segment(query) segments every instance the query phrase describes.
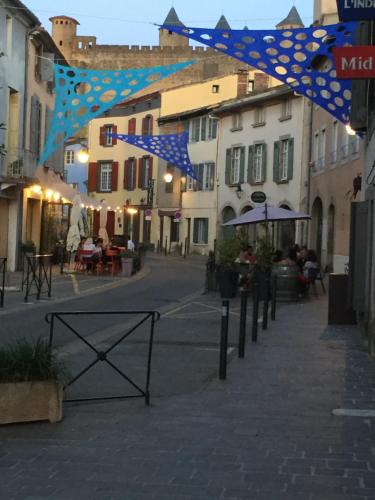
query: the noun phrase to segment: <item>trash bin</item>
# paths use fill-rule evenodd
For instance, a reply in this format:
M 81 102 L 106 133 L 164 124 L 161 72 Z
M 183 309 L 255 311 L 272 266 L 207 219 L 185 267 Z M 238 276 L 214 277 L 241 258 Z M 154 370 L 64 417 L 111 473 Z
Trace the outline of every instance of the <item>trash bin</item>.
M 355 312 L 348 303 L 348 275 L 344 274 L 329 274 L 329 293 L 328 316 L 328 325 L 353 325 L 357 324 Z

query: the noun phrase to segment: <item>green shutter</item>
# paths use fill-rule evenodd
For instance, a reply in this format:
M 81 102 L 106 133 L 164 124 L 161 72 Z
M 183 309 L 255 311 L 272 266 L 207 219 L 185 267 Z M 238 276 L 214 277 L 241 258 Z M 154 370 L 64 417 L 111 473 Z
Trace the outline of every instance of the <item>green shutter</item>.
M 247 178 L 248 183 L 253 184 L 254 184 L 254 151 L 255 147 L 253 146 L 249 146 L 248 166 L 248 180 Z
M 293 178 L 294 157 L 294 140 L 292 137 L 290 140 L 289 138 L 288 149 L 288 180 L 292 180 Z
M 267 145 L 265 142 L 263 145 L 262 168 L 262 182 L 266 182 L 267 178 Z
M 207 119 L 206 117 L 202 117 L 201 122 L 201 141 L 205 141 L 206 139 L 206 133 Z
M 231 149 L 227 149 L 226 152 L 226 158 L 225 177 L 225 183 L 226 185 L 230 185 L 231 173 L 231 167 L 232 155 L 232 151 Z
M 240 150 L 240 168 L 239 183 L 241 184 L 245 182 L 245 151 L 246 151 L 245 147 L 241 147 Z
M 207 219 L 203 219 L 204 229 L 204 241 L 207 245 L 208 241 L 208 233 L 209 219 L 205 218 Z
M 280 141 L 276 141 L 274 144 L 274 151 L 273 170 L 273 178 L 274 182 L 279 182 L 280 177 L 279 176 L 280 170 L 279 166 L 280 162 Z

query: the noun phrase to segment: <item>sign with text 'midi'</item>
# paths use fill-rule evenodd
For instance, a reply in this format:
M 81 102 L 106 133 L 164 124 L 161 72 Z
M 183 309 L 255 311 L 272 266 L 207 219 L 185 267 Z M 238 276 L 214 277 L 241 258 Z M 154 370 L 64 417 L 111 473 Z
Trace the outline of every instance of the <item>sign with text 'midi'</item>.
M 337 0 L 338 11 L 340 20 L 343 21 L 367 20 L 371 20 L 375 19 L 375 0 Z
M 371 79 L 375 78 L 375 46 L 356 46 L 350 47 L 335 48 L 333 51 L 335 59 L 337 76 L 338 79 Z

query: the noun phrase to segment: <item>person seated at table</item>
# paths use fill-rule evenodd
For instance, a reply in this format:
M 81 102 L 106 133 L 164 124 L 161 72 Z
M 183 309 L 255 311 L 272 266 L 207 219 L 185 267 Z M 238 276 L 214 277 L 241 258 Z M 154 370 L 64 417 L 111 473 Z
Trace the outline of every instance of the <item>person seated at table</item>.
M 315 280 L 318 273 L 319 267 L 317 259 L 317 256 L 315 251 L 310 249 L 307 253 L 306 261 L 303 267 L 303 274 L 306 279 L 308 282 L 313 281 Z
M 304 265 L 305 264 L 308 252 L 307 246 L 305 245 L 303 246 L 302 246 L 300 251 L 297 255 L 297 263 L 299 266 L 301 270 L 302 273 Z
M 277 265 L 281 264 L 283 260 L 283 252 L 280 250 L 276 250 L 274 254 L 272 262 Z
M 291 248 L 288 252 L 288 254 L 286 258 L 281 262 L 284 265 L 289 266 L 293 266 L 297 265 L 297 253 L 295 248 Z
M 248 249 L 247 246 L 243 246 L 240 251 L 239 256 L 239 262 L 242 263 L 248 263 L 249 261 L 248 257 L 249 257 L 248 253 Z
M 104 253 L 104 242 L 102 238 L 98 238 L 95 246 L 93 257 L 98 259 L 99 260 L 101 259 Z
M 248 245 L 247 250 L 248 256 L 248 260 L 251 264 L 255 264 L 256 262 L 256 256 L 254 255 L 254 251 L 252 246 L 250 245 Z
M 115 239 L 113 238 L 111 238 L 106 248 L 106 250 L 118 250 L 118 246 L 115 243 Z

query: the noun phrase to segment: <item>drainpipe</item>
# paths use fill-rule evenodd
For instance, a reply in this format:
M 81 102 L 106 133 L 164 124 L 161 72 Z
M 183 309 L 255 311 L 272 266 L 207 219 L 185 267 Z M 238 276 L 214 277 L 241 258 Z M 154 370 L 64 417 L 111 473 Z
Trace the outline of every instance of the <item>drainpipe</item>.
M 311 199 L 311 164 L 313 144 L 312 134 L 313 128 L 313 105 L 312 101 L 308 101 L 310 113 L 309 114 L 309 135 L 308 158 L 308 164 L 307 187 L 307 213 L 311 212 L 310 211 Z M 310 220 L 307 220 L 306 223 L 305 244 L 309 245 L 309 238 Z

